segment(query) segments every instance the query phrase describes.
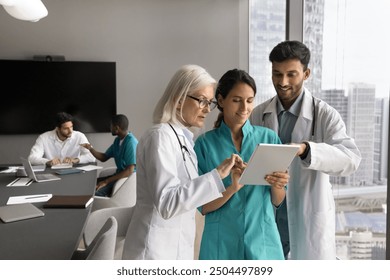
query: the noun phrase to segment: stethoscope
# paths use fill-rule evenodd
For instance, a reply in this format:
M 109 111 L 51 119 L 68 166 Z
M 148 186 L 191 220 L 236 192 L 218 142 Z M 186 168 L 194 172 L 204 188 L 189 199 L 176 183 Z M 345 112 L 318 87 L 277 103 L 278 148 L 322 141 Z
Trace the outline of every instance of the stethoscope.
M 186 170 L 187 173 L 189 178 L 192 179 L 191 173 L 189 171 L 187 165 L 186 157 L 185 155 L 187 154 L 189 159 L 195 170 L 197 170 L 196 166 L 188 149 L 185 145 L 183 145 L 176 131 L 170 123 L 168 123 L 171 128 L 174 132 L 180 146 L 180 148 L 182 155 L 184 163 Z
M 316 109 L 315 104 L 314 97 L 312 97 L 312 101 L 313 117 L 312 121 L 311 136 L 311 140 L 315 139 L 314 138 L 315 130 L 316 114 Z M 263 125 L 264 123 L 264 118 L 265 114 L 263 114 L 262 119 Z M 272 101 L 275 97 L 273 97 L 270 102 L 271 103 Z
M 314 140 L 315 127 L 316 117 L 316 109 L 314 99 L 314 97 L 312 97 L 313 114 L 312 125 L 311 141 L 312 140 Z

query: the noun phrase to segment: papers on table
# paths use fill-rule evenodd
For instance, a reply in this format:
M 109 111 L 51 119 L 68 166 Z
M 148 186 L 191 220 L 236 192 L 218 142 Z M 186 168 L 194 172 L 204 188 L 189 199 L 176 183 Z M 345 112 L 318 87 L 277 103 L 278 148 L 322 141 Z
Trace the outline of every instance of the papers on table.
M 20 174 L 20 176 L 26 176 L 25 171 L 24 173 L 24 168 L 19 166 L 9 166 L 8 169 L 2 170 L 1 169 L 0 173 L 14 173 L 18 171 L 23 173 L 25 174 Z M 78 169 L 85 171 L 89 171 L 101 169 L 103 168 L 102 166 L 92 165 L 88 165 L 84 166 L 76 167 Z M 71 165 L 73 164 L 60 164 L 50 167 L 53 169 L 66 169 L 74 167 Z M 45 170 L 45 166 L 43 164 L 42 168 L 41 166 L 33 166 L 33 170 L 36 171 L 43 171 Z
M 0 173 L 13 173 L 17 172 L 17 175 L 22 176 L 26 176 L 26 174 L 23 166 L 8 166 L 7 169 L 1 170 Z M 36 166 L 32 166 L 32 167 L 35 172 L 44 171 L 45 169 L 45 165 L 34 165 Z
M 90 171 L 104 168 L 102 166 L 92 165 L 85 165 L 87 166 L 81 166 L 76 168 L 79 169 L 80 169 L 84 171 Z
M 32 195 L 16 196 L 10 196 L 7 202 L 7 205 L 19 204 L 26 203 L 47 202 L 52 196 L 52 194 L 36 194 Z
M 17 178 L 7 185 L 7 187 L 12 187 L 29 186 L 33 181 L 33 180 L 27 177 L 19 177 L 21 178 Z
M 20 167 L 16 166 L 9 166 L 7 169 L 0 171 L 0 173 L 15 173 L 18 169 Z

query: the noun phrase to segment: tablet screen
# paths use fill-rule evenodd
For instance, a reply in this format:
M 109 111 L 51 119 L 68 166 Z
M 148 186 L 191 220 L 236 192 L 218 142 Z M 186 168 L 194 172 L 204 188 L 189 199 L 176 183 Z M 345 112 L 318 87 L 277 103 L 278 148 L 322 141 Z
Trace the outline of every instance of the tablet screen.
M 287 170 L 297 153 L 299 149 L 300 145 L 272 144 L 258 144 L 251 157 L 248 163 L 247 167 L 244 171 L 240 179 L 240 184 L 251 185 L 269 185 L 267 181 L 264 179 L 266 175 L 278 171 L 282 172 Z

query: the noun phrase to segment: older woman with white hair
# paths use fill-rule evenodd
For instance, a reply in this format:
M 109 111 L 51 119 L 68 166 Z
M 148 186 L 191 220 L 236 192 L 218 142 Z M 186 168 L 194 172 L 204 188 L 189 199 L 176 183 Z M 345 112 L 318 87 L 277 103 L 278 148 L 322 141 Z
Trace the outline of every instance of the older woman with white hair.
M 202 127 L 208 113 L 217 106 L 213 99 L 216 82 L 205 69 L 196 65 L 185 65 L 178 70 L 172 78 L 155 109 L 153 118 L 155 125 L 149 129 L 141 138 L 137 147 L 137 200 L 127 235 L 132 237 L 125 241 L 123 259 L 193 259 L 194 253 L 195 227 L 195 214 L 196 208 L 221 196 L 225 190 L 222 180 L 231 173 L 235 176 L 240 176 L 242 161 L 238 155 L 232 154 L 230 158 L 226 159 L 216 168 L 202 176 L 198 175 L 198 165 L 196 155 L 193 149 L 193 135 L 189 128 L 194 127 Z

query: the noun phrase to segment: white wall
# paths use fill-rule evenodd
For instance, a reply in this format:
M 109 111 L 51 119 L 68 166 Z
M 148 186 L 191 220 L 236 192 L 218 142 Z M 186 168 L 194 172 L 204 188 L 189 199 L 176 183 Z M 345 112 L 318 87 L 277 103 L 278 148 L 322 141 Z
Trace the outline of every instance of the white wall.
M 147 127 L 151 125 L 152 112 L 157 101 L 162 94 L 168 81 L 178 67 L 184 64 L 198 64 L 204 67 L 217 79 L 227 70 L 237 67 L 247 70 L 248 44 L 248 0 L 81 0 L 43 0 L 49 12 L 47 17 L 36 23 L 20 21 L 12 18 L 0 7 L 0 59 L 32 59 L 32 55 L 63 55 L 68 60 L 95 61 L 117 61 L 117 111 L 128 116 L 130 123 L 130 130 L 139 138 Z M 26 156 L 38 135 L 8 136 L 0 136 L 0 163 L 19 163 L 19 156 Z M 105 150 L 113 139 L 109 133 L 86 135 L 97 149 Z M 218 112 L 214 112 L 210 115 L 206 129 L 210 128 Z M 3 103 L 3 106 L 12 106 L 12 104 Z

